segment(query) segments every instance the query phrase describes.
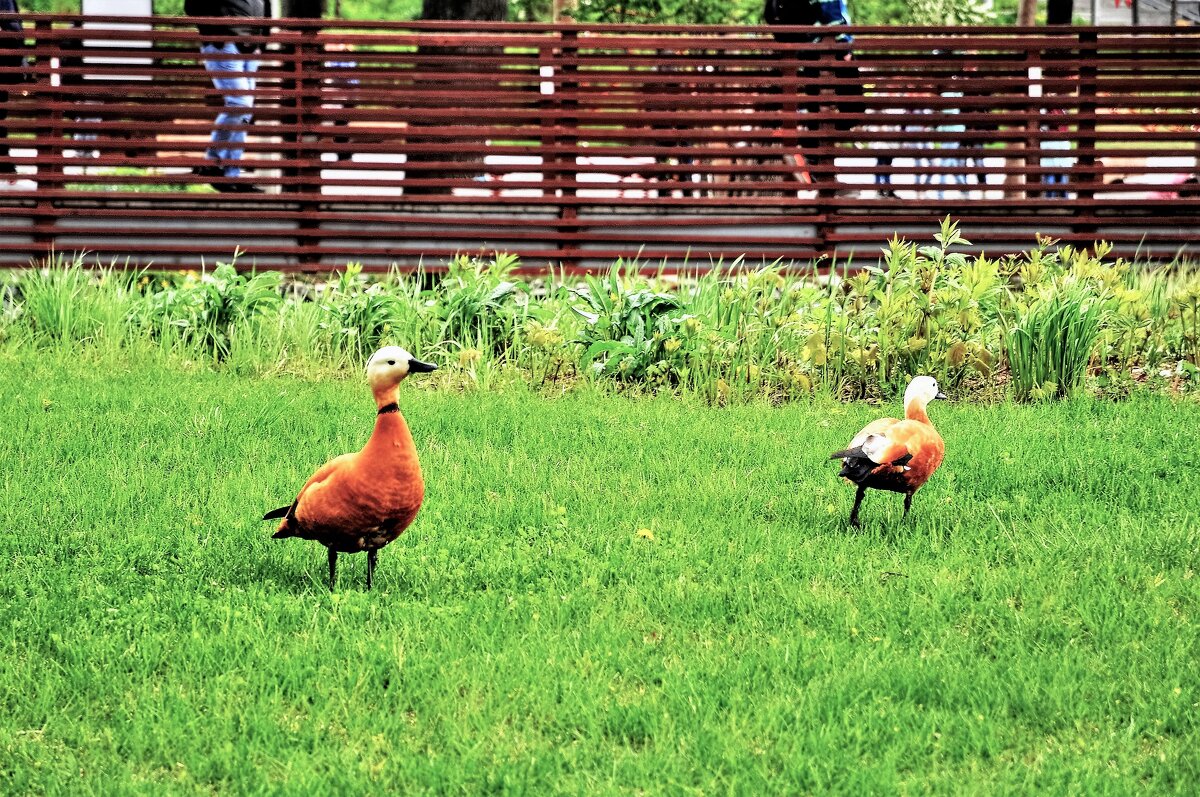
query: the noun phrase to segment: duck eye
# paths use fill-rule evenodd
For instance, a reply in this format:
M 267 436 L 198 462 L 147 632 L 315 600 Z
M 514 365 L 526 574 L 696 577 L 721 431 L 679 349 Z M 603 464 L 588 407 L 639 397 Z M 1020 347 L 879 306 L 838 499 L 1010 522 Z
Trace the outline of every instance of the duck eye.
M 388 360 L 388 365 L 393 366 L 395 365 L 395 360 Z

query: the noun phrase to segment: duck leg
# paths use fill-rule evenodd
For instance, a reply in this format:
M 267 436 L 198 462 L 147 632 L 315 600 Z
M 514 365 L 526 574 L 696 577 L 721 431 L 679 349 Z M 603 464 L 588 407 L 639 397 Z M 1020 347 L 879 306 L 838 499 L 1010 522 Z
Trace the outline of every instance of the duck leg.
M 329 577 L 329 587 L 331 592 L 335 589 L 336 581 L 336 577 L 337 551 L 332 548 L 328 549 Z
M 367 576 L 366 587 L 369 592 L 372 588 L 374 570 L 376 565 L 377 549 L 372 549 L 368 551 L 367 566 Z
M 907 518 L 910 510 L 913 496 L 913 492 L 906 492 L 904 500 L 904 517 Z
M 860 506 L 865 496 L 867 488 L 859 484 L 849 521 L 850 525 L 856 528 L 861 526 L 858 515 Z

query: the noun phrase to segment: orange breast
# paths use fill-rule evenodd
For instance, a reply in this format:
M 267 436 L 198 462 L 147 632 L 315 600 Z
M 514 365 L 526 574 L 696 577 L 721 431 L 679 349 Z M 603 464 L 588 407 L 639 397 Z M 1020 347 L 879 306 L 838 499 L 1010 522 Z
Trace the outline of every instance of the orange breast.
M 893 425 L 887 432 L 887 437 L 897 445 L 903 446 L 913 458 L 907 463 L 908 470 L 904 474 L 904 479 L 914 490 L 924 484 L 940 465 L 944 456 L 944 442 L 935 429 L 930 425 L 916 421 L 904 420 Z
M 392 541 L 410 525 L 420 508 L 424 497 L 424 483 L 415 447 L 406 425 L 397 412 L 379 417 L 374 434 L 360 453 L 339 458 L 321 470 L 326 472 L 321 480 L 311 480 L 299 496 L 295 513 L 298 536 L 319 541 L 335 550 L 351 552 L 378 548 Z

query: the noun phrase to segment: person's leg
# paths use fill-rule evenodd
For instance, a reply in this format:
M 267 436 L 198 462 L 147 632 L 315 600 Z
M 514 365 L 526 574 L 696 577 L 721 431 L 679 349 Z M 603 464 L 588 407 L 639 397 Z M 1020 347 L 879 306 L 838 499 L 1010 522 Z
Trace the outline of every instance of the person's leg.
M 218 161 L 226 177 L 239 177 L 241 172 L 239 162 L 242 156 L 246 132 L 233 126 L 246 126 L 251 122 L 253 109 L 253 97 L 248 93 L 254 89 L 253 73 L 257 70 L 258 62 L 242 55 L 233 43 L 226 43 L 221 48 L 205 44 L 201 50 L 205 55 L 216 56 L 205 60 L 206 68 L 212 77 L 214 86 L 223 92 L 225 110 L 217 116 L 206 157 Z

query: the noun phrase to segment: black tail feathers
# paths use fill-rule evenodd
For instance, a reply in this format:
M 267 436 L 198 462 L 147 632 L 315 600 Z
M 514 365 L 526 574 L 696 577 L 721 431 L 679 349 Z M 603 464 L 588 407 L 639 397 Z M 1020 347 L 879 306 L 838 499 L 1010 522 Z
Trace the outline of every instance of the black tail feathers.
M 844 450 L 831 455 L 831 459 L 843 458 L 843 465 L 838 475 L 858 484 L 862 484 L 870 478 L 880 464 L 870 459 L 863 451 L 861 447 Z M 890 464 L 898 466 L 906 465 L 912 458 L 912 454 L 906 454 Z
M 285 522 L 282 527 L 271 537 L 277 539 L 295 536 L 294 512 L 297 504 L 297 501 L 290 505 L 278 508 L 267 513 L 263 516 L 263 520 L 267 520 L 281 518 L 285 518 Z
M 859 456 L 847 456 L 838 475 L 858 484 L 865 482 L 870 476 L 878 464 L 865 457 Z

